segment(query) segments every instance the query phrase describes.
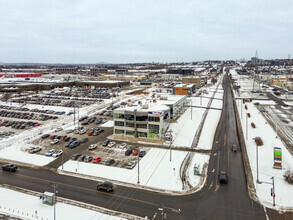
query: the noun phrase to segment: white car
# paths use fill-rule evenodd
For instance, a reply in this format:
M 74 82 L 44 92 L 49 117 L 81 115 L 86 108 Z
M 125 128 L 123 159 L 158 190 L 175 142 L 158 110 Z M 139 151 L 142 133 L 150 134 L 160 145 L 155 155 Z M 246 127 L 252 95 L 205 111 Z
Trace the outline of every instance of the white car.
M 115 146 L 116 143 L 113 141 L 111 141 L 108 145 L 108 147 L 112 147 Z
M 89 146 L 89 150 L 92 150 L 96 148 L 98 146 L 96 144 L 92 144 Z
M 55 152 L 57 150 L 54 149 L 49 150 L 45 155 L 48 156 L 52 156 Z
M 59 127 L 55 129 L 55 133 L 56 132 L 63 130 L 61 127 Z
M 51 141 L 51 145 L 57 144 L 59 141 L 59 139 L 54 139 Z
M 52 153 L 52 157 L 60 157 L 58 156 L 62 155 L 63 151 L 61 150 L 57 150 L 53 155 Z
M 127 145 L 127 143 L 121 143 L 120 146 L 120 148 L 125 148 Z
M 73 129 L 69 129 L 65 131 L 67 132 L 65 133 L 71 133 L 75 130 Z
M 132 161 L 128 163 L 127 168 L 128 169 L 133 169 L 136 164 L 136 162 L 134 161 Z
M 102 121 L 102 123 L 106 123 L 108 120 L 104 118 Z

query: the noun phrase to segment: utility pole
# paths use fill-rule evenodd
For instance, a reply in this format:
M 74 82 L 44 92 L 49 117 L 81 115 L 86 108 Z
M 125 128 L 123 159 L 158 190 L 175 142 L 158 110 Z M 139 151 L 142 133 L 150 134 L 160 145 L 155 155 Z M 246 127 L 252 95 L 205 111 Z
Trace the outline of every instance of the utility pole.
M 273 198 L 273 206 L 275 206 L 275 192 L 274 181 L 274 177 L 271 177 L 272 181 L 273 188 L 272 189 L 271 195 Z
M 257 166 L 257 183 L 259 183 L 259 179 L 258 170 L 258 146 L 256 143 L 256 152 L 257 162 L 256 160 L 257 164 L 256 163 Z
M 74 129 L 75 127 L 75 120 L 76 120 L 75 116 L 76 112 L 76 107 L 75 109 L 76 105 L 75 107 L 76 102 L 74 100 Z
M 170 162 L 172 157 L 171 156 L 171 147 L 173 139 L 172 134 L 172 129 L 170 129 L 170 139 L 171 137 L 170 142 Z
M 248 138 L 248 114 L 246 114 L 246 141 Z
M 139 176 L 140 178 L 139 174 L 140 176 L 139 170 L 140 166 L 139 168 L 139 156 L 140 150 L 138 146 L 138 153 L 137 157 L 138 163 L 138 183 L 137 181 L 138 185 L 140 183 L 140 179 Z
M 58 186 L 57 184 L 52 184 L 52 186 L 54 189 L 54 195 L 53 199 L 54 205 L 54 220 L 56 220 L 56 205 L 55 205 L 57 201 L 56 195 L 58 191 L 55 190 L 59 187 Z

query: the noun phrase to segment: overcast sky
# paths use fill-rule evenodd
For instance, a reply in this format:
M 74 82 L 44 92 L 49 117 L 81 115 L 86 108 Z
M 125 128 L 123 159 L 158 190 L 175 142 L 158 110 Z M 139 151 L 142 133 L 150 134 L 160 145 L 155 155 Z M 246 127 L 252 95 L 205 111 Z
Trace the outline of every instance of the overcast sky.
M 115 63 L 138 62 L 171 62 L 182 61 L 186 62 L 213 59 L 225 60 L 230 59 L 251 58 L 257 49 L 260 58 L 287 58 L 289 53 L 293 58 L 293 0 L 161 0 L 0 0 L 1 7 L 0 20 L 0 62 L 33 62 L 64 63 L 89 63 L 110 62 Z

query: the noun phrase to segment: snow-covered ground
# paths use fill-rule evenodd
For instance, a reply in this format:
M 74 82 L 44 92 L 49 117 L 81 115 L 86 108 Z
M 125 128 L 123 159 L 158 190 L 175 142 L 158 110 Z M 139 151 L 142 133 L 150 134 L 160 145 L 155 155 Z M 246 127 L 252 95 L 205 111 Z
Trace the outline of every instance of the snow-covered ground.
M 250 103 L 241 104 L 237 100 L 237 106 L 240 117 L 246 144 L 249 160 L 258 197 L 261 203 L 272 208 L 273 208 L 273 199 L 271 196 L 271 191 L 272 185 L 264 183 L 260 184 L 256 184 L 257 176 L 257 163 L 256 152 L 257 148 L 254 139 L 256 137 L 261 137 L 264 144 L 258 147 L 258 159 L 259 181 L 272 183 L 272 177 L 274 177 L 275 187 L 275 197 L 276 209 L 285 210 L 293 207 L 293 186 L 284 181 L 283 175 L 286 170 L 293 170 L 293 158 L 277 134 L 274 128 L 269 125 L 269 124 L 252 102 Z M 236 72 L 232 70 L 233 78 L 238 79 L 238 83 L 241 87 L 240 94 L 240 98 L 248 95 L 248 92 L 243 92 L 243 90 L 250 91 L 253 87 L 253 82 L 249 77 L 243 76 L 238 76 Z M 273 155 L 274 155 L 273 151 L 274 147 L 280 147 L 282 150 L 282 155 L 283 169 L 274 169 L 273 166 L 274 161 Z M 262 104 L 271 105 L 273 109 L 276 102 L 257 100 L 253 102 L 259 102 L 261 106 Z M 251 123 L 255 123 L 256 128 L 252 128 Z M 251 117 L 247 117 L 247 113 L 250 113 Z M 245 105 L 247 105 L 247 110 L 245 109 Z M 246 130 L 246 122 L 248 126 Z
M 16 191 L 5 188 L 0 187 L 0 195 L 1 193 L 0 202 L 0 213 L 13 217 L 24 219 L 40 219 L 47 220 L 54 219 L 54 206 L 50 206 L 45 204 L 42 204 L 42 200 L 38 196 L 30 195 Z M 69 205 L 61 202 L 57 202 L 55 206 L 55 215 L 56 219 L 69 219 L 73 220 L 88 219 L 98 220 L 103 219 L 120 220 L 125 218 L 118 217 L 87 209 L 72 205 Z
M 60 166 L 57 171 L 70 175 L 82 174 L 92 176 L 98 179 L 108 179 L 121 184 L 131 184 L 132 186 L 149 187 L 158 189 L 162 191 L 175 192 L 173 191 L 182 192 L 182 184 L 180 176 L 180 167 L 187 153 L 186 151 L 182 151 L 176 150 L 176 146 L 181 147 L 186 147 L 190 148 L 194 137 L 206 109 L 202 108 L 192 108 L 192 120 L 191 117 L 191 108 L 188 108 L 176 123 L 170 125 L 174 139 L 170 156 L 170 150 L 155 148 L 150 149 L 147 153 L 145 157 L 140 160 L 140 181 L 138 185 L 138 168 L 137 164 L 133 169 L 128 169 L 74 161 L 70 160 L 63 165 L 63 172 Z M 40 166 L 45 165 L 52 161 L 52 158 L 33 154 L 27 154 L 19 149 L 30 145 L 23 143 L 16 143 L 11 146 L 5 148 L 0 151 L 1 158 L 9 160 L 22 162 Z M 203 149 L 211 149 L 214 135 L 221 114 L 220 110 L 209 109 L 207 116 L 198 144 L 198 148 Z M 192 105 L 206 107 L 212 96 L 220 100 L 213 99 L 211 107 L 221 109 L 222 105 L 223 90 L 220 85 L 216 91 L 217 85 L 205 88 L 209 94 L 203 94 L 203 97 L 191 97 L 192 101 Z M 204 165 L 208 163 L 209 155 L 205 154 L 195 153 L 188 171 L 190 182 L 193 186 L 197 186 L 200 181 L 201 176 L 193 174 L 193 165 L 196 164 L 202 169 Z M 80 116 L 87 115 L 96 111 L 101 106 L 98 104 L 93 107 L 80 108 Z M 137 96 L 129 96 L 123 95 L 123 100 L 120 96 L 120 101 L 131 99 L 132 100 L 137 99 Z M 67 129 L 73 126 L 73 123 L 69 123 L 70 119 L 66 122 L 64 122 L 63 129 Z M 103 125 L 111 128 L 113 125 L 113 121 L 109 121 Z M 35 108 L 38 106 L 31 106 L 28 108 Z M 65 111 L 61 107 L 60 111 Z M 124 151 L 119 152 L 124 155 Z

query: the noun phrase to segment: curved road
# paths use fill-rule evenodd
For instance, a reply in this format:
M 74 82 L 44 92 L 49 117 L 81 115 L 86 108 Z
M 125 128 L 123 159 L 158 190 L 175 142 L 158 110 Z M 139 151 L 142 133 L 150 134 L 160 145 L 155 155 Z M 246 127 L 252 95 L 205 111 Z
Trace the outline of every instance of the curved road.
M 168 219 L 225 219 L 267 219 L 266 214 L 263 207 L 250 199 L 247 192 L 246 180 L 240 151 L 234 153 L 230 151 L 231 144 L 238 144 L 238 140 L 236 130 L 235 117 L 233 109 L 233 102 L 228 78 L 225 74 L 223 82 L 224 91 L 225 89 L 222 115 L 215 136 L 208 169 L 208 176 L 205 185 L 202 190 L 194 194 L 179 196 L 168 196 L 132 188 L 117 186 L 113 193 L 109 193 L 96 191 L 96 182 L 94 181 L 67 176 L 57 174 L 48 168 L 37 169 L 21 167 L 16 173 L 1 172 L 0 183 L 12 185 L 40 192 L 49 191 L 53 191 L 51 184 L 58 183 L 58 196 L 91 204 L 117 211 L 124 212 L 143 217 L 147 216 L 151 219 L 156 216 L 154 219 L 161 219 L 161 212 L 157 208 L 162 208 Z M 274 211 L 266 209 L 269 219 L 288 219 L 292 218 L 292 213 L 285 214 L 281 215 Z M 228 171 L 229 181 L 227 185 L 220 185 L 218 182 L 218 173 L 222 170 Z M 177 212 L 179 208 L 182 212 Z

